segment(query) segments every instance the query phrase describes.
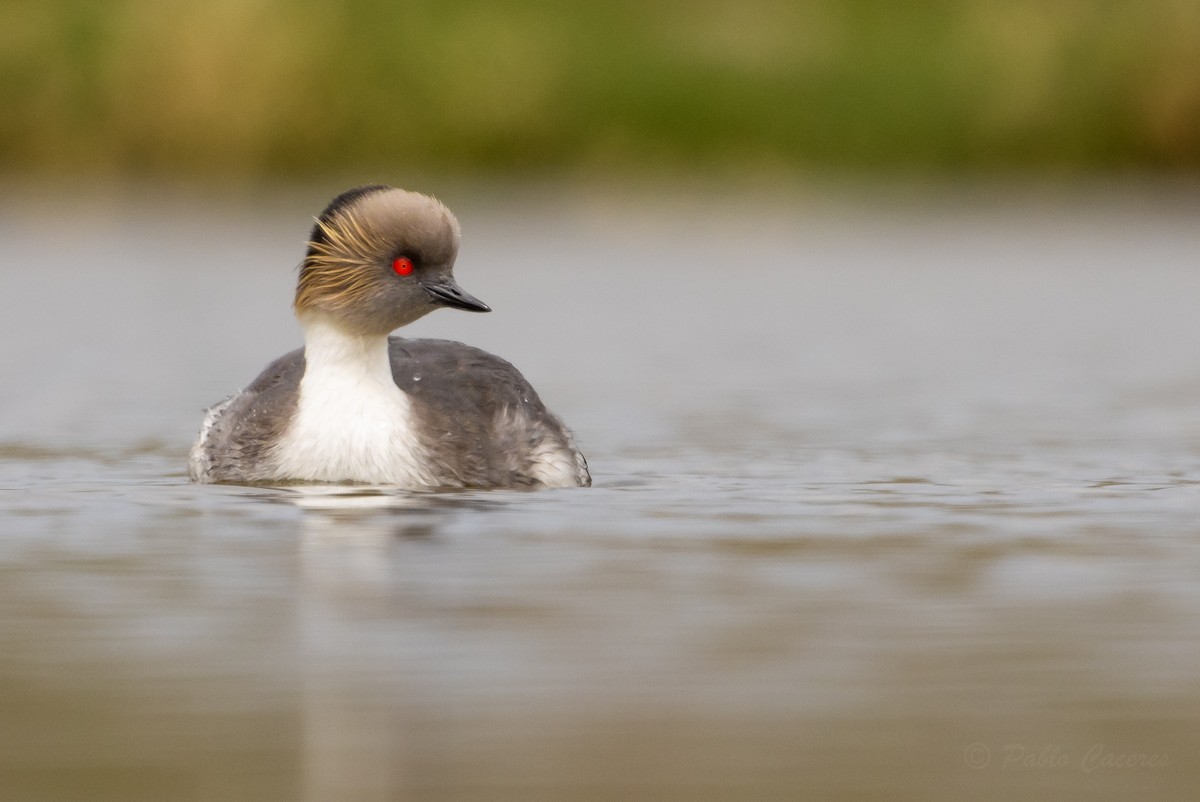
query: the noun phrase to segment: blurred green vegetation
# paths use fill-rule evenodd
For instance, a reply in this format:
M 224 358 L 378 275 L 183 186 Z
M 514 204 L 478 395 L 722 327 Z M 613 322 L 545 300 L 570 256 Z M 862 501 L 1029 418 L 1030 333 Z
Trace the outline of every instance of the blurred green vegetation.
M 600 172 L 626 170 L 786 172 L 809 169 L 892 170 L 939 172 L 990 170 L 1195 170 L 1200 164 L 1200 3 L 1195 0 L 913 0 L 800 0 L 548 2 L 237 0 L 11 0 L 0 7 L 0 79 L 5 105 L 0 121 L 0 171 L 39 174 L 280 176 L 366 168 L 470 171 Z

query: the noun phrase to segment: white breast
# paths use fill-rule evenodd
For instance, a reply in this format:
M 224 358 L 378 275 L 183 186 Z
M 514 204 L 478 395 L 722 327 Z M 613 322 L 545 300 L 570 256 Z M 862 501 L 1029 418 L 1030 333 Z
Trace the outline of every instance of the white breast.
M 410 401 L 392 379 L 386 337 L 360 337 L 347 335 L 327 325 L 317 324 L 306 327 L 305 373 L 301 382 L 296 413 L 274 451 L 278 479 L 323 482 L 354 482 L 412 487 L 435 486 L 436 480 L 423 466 L 426 462 L 412 425 Z

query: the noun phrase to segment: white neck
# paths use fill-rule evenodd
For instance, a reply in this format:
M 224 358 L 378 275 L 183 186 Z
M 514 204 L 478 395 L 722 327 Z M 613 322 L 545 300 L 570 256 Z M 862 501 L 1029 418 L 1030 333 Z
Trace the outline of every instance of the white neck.
M 353 482 L 418 487 L 434 483 L 421 466 L 424 460 L 411 422 L 411 402 L 392 379 L 387 335 L 352 335 L 325 320 L 304 319 L 306 368 L 300 387 L 296 413 L 276 451 L 281 477 L 321 482 Z
M 386 335 L 357 335 L 348 333 L 331 323 L 320 319 L 311 319 L 304 322 L 306 372 L 305 381 L 314 376 L 320 377 L 330 371 L 338 376 L 357 371 L 362 377 L 377 380 L 384 377 L 391 383 L 390 360 L 388 354 L 388 339 Z

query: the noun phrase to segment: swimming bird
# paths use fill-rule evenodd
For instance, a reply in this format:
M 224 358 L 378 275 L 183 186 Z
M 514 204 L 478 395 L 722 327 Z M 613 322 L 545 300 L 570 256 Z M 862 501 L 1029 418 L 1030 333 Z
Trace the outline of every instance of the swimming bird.
M 454 341 L 389 337 L 389 333 L 441 307 L 477 312 L 492 310 L 459 287 L 452 273 L 460 242 L 460 224 L 447 207 L 430 196 L 382 185 L 353 188 L 335 197 L 315 221 L 299 273 L 293 309 L 304 331 L 304 346 L 271 362 L 249 386 L 206 411 L 198 438 L 190 452 L 189 475 L 193 481 L 247 484 L 312 483 L 357 483 L 414 489 L 567 487 L 591 485 L 589 470 L 568 429 L 546 408 L 529 382 L 508 362 L 482 350 Z

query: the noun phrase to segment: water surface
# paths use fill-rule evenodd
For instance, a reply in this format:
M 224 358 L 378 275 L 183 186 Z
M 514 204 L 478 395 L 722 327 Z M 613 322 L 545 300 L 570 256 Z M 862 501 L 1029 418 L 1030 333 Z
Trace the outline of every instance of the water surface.
M 303 236 L 325 193 L 293 192 L 257 207 L 246 200 L 107 196 L 10 198 L 2 205 L 4 332 L 0 349 L 0 799 L 799 799 L 1193 798 L 1200 781 L 1200 355 L 1198 198 L 1157 192 L 1048 199 L 971 196 L 850 202 L 751 198 L 677 202 L 489 192 L 445 197 L 464 223 L 459 282 L 497 310 L 483 317 L 440 311 L 410 328 L 413 335 L 458 338 L 510 358 L 575 430 L 597 483 L 584 491 L 431 494 L 189 486 L 183 462 L 202 408 L 249 381 L 266 362 L 300 343 L 288 305 Z

